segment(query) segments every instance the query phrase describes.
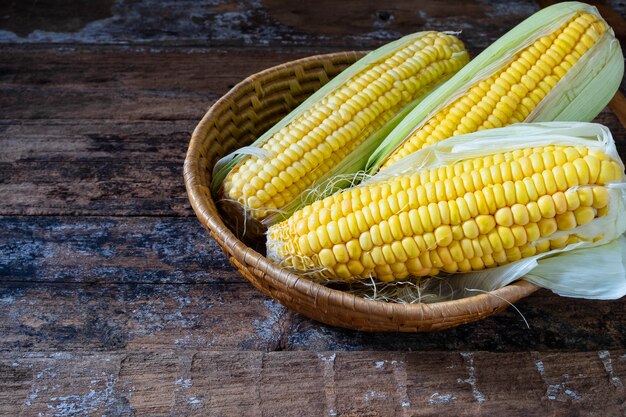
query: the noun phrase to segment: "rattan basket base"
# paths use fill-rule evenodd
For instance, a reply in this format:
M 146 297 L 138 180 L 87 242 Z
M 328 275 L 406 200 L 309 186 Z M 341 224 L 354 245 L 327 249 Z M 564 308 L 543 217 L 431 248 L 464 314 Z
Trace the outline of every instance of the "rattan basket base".
M 345 52 L 310 57 L 287 63 L 250 76 L 236 86 L 210 108 L 193 133 L 184 166 L 184 179 L 191 204 L 200 221 L 222 248 L 230 261 L 256 288 L 290 308 L 308 317 L 331 325 L 366 331 L 436 331 L 482 319 L 504 309 L 514 302 L 536 291 L 537 287 L 523 280 L 498 290 L 459 300 L 428 304 L 398 304 L 368 300 L 311 282 L 273 264 L 255 249 L 265 247 L 261 238 L 243 243 L 225 225 L 210 192 L 211 172 L 217 160 L 235 149 L 249 144 L 330 79 L 361 57 L 364 52 Z

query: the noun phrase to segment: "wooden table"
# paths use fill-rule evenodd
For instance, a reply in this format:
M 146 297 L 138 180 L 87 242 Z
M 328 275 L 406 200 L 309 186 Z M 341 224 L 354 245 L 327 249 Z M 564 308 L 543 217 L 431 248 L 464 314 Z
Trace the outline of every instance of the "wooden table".
M 496 1 L 368 2 L 244 0 L 239 2 L 130 0 L 0 2 L 0 416 L 150 416 L 327 415 L 331 416 L 452 415 L 624 415 L 626 404 L 626 305 L 623 300 L 602 302 L 560 298 L 542 290 L 503 313 L 483 321 L 435 334 L 370 334 L 334 328 L 311 321 L 262 296 L 233 269 L 194 216 L 183 188 L 182 165 L 191 131 L 210 105 L 243 77 L 285 61 L 323 52 L 374 48 L 403 34 L 424 29 L 456 30 L 474 55 L 541 6 L 531 1 L 519 0 L 506 5 Z M 616 0 L 600 5 L 624 46 L 626 5 Z M 597 119 L 611 128 L 625 156 L 626 130 L 608 108 Z

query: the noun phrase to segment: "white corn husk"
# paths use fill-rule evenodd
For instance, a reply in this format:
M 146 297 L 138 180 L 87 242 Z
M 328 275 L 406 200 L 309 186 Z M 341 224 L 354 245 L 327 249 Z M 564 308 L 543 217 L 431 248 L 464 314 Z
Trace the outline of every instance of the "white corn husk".
M 451 274 L 419 286 L 419 295 L 412 298 L 431 302 L 465 297 L 500 288 L 519 279 L 524 279 L 563 296 L 598 299 L 616 299 L 626 295 L 626 185 L 626 176 L 622 175 L 622 181 L 606 184 L 610 197 L 607 215 L 570 230 L 553 234 L 548 239 L 557 238 L 565 234 L 576 234 L 590 240 L 602 235 L 597 241 L 583 241 L 497 267 L 474 272 Z M 468 159 L 525 148 L 549 146 L 583 146 L 603 152 L 624 167 L 609 129 L 599 124 L 576 122 L 545 122 L 528 124 L 517 124 L 502 128 L 486 130 L 450 138 L 409 155 L 361 184 L 363 186 L 399 175 L 411 174 L 423 169 L 431 169 Z M 404 291 L 412 292 L 413 284 Z M 392 293 L 397 294 L 399 289 L 393 289 Z

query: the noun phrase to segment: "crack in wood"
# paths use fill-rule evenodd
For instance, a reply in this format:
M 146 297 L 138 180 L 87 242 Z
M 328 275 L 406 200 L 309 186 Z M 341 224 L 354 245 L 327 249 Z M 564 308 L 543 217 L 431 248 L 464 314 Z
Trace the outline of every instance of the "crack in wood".
M 259 369 L 257 383 L 256 387 L 257 409 L 257 416 L 263 416 L 263 412 L 264 408 L 263 405 L 264 399 L 261 390 L 263 386 L 264 380 L 264 376 L 266 364 L 266 354 L 262 354 L 260 358 L 260 365 L 261 365 Z
M 623 390 L 624 386 L 620 378 L 614 374 L 613 366 L 610 354 L 608 350 L 603 350 L 598 352 L 598 356 L 601 361 L 606 372 L 609 378 L 609 380 L 614 387 L 618 389 Z
M 567 387 L 567 383 L 571 380 L 571 375 L 568 373 L 562 374 L 559 378 L 552 377 L 548 378 L 546 375 L 546 368 L 543 360 L 539 358 L 534 358 L 534 365 L 545 387 L 545 395 L 542 397 L 550 401 L 563 401 L 562 394 L 574 401 L 579 402 L 583 400 L 583 397 L 572 389 Z M 537 356 L 535 353 L 533 356 Z
M 184 354 L 180 356 L 178 363 L 178 369 L 176 375 L 174 392 L 175 394 L 171 409 L 171 415 L 176 415 L 176 413 L 185 410 L 190 409 L 202 403 L 202 400 L 193 395 L 190 390 L 193 386 L 193 376 L 192 371 L 195 358 L 197 352 L 193 352 L 190 354 Z
M 393 377 L 395 384 L 396 395 L 401 409 L 401 416 L 409 416 L 411 412 L 409 412 L 411 405 L 407 391 L 408 381 L 405 361 L 403 359 L 391 360 Z
M 486 396 L 478 389 L 477 379 L 476 374 L 476 370 L 474 364 L 474 356 L 473 352 L 461 352 L 460 354 L 464 361 L 466 366 L 467 374 L 467 379 L 459 379 L 458 382 L 468 384 L 471 388 L 472 394 L 475 400 L 480 404 L 487 400 Z
M 323 369 L 323 382 L 325 399 L 326 409 L 327 416 L 333 417 L 338 416 L 335 379 L 335 362 L 337 354 L 334 352 L 325 354 L 319 353 L 318 356 L 321 361 Z

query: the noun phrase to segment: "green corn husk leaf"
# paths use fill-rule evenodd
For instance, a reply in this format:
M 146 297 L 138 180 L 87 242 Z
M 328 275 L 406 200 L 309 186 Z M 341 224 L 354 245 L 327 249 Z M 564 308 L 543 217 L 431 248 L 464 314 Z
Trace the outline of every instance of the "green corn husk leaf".
M 212 195 L 217 195 L 222 183 L 231 170 L 241 162 L 244 157 L 251 155 L 262 159 L 268 152 L 260 148 L 270 137 L 354 76 L 370 68 L 382 59 L 430 32 L 417 32 L 389 43 L 369 53 L 331 80 L 250 145 L 237 150 L 219 160 L 214 167 L 212 176 L 211 189 Z M 427 91 L 408 104 L 379 130 L 368 137 L 351 153 L 350 157 L 345 159 L 313 185 L 312 190 L 303 193 L 284 207 L 262 220 L 263 225 L 269 226 L 287 217 L 300 207 L 335 190 L 341 185 L 345 186 L 351 184 L 350 180 L 339 182 L 330 180 L 344 175 L 353 179 L 356 172 L 363 171 L 369 157 L 382 141 L 414 107 L 437 87 L 449 79 L 452 75 L 441 79 Z M 457 56 L 468 54 L 464 51 Z
M 433 115 L 453 102 L 479 81 L 488 77 L 511 61 L 517 53 L 532 44 L 535 40 L 556 30 L 566 22 L 573 14 L 584 11 L 602 18 L 595 7 L 579 2 L 567 2 L 556 4 L 541 10 L 524 21 L 500 38 L 412 110 L 398 125 L 372 154 L 366 167 L 367 173 L 375 173 L 384 161 L 415 131 L 425 124 Z M 559 121 L 576 121 L 587 122 L 593 120 L 609 102 L 619 87 L 624 73 L 624 56 L 612 29 L 607 24 L 607 30 L 598 42 L 580 58 L 527 118 L 524 122 Z
M 626 174 L 620 181 L 606 185 L 610 196 L 608 215 L 568 231 L 555 233 L 550 239 L 573 233 L 591 239 L 603 234 L 600 240 L 575 243 L 562 248 L 519 260 L 506 265 L 474 272 L 454 274 L 439 278 L 428 279 L 418 286 L 414 283 L 400 284 L 390 287 L 393 294 L 404 293 L 405 299 L 433 302 L 466 297 L 501 288 L 519 279 L 525 279 L 537 285 L 551 290 L 560 295 L 572 297 L 600 299 L 616 299 L 626 295 L 626 185 Z M 565 146 L 583 146 L 601 151 L 619 163 L 624 168 L 609 129 L 599 124 L 570 122 L 543 122 L 545 123 L 515 124 L 507 127 L 482 131 L 450 138 L 409 155 L 361 184 L 363 186 L 399 175 L 412 173 L 424 169 L 431 169 L 469 159 L 524 148 L 554 145 Z M 379 292 L 378 296 L 391 297 Z

